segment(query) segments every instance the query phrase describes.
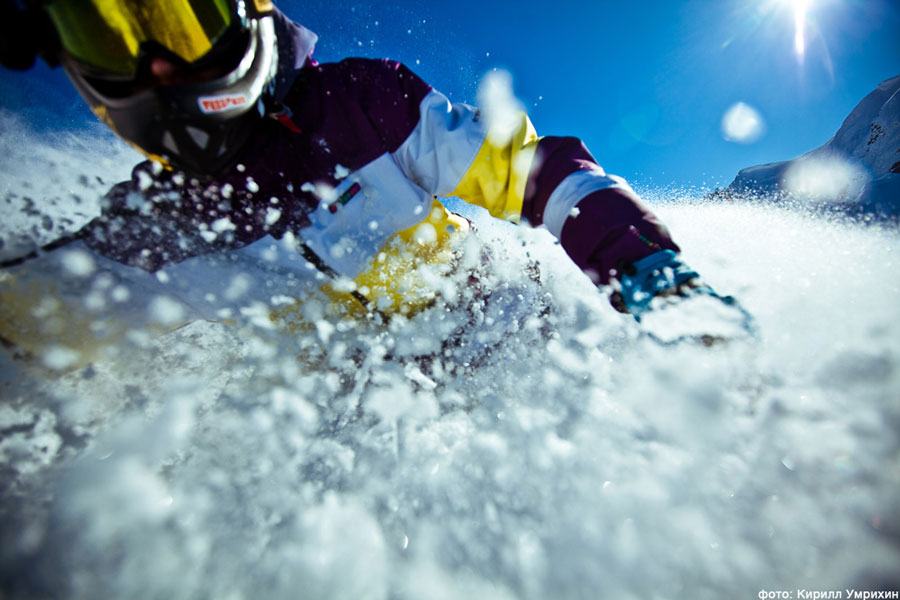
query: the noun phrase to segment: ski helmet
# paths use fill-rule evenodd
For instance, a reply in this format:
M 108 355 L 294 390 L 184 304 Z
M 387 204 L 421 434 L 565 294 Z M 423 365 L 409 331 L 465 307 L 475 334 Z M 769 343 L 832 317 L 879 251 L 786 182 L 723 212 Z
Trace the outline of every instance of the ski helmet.
M 61 49 L 60 62 L 74 84 L 96 115 L 120 136 L 150 157 L 196 175 L 214 175 L 231 164 L 263 112 L 262 101 L 273 80 L 277 66 L 277 44 L 270 0 L 49 0 L 43 5 L 57 33 Z M 151 70 L 151 61 L 157 57 L 177 66 L 180 77 L 173 82 L 159 81 Z

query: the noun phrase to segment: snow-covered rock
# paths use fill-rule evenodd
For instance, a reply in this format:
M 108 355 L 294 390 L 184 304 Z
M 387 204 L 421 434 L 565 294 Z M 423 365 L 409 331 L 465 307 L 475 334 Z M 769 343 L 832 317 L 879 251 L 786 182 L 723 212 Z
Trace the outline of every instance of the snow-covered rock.
M 900 76 L 884 81 L 853 109 L 833 138 L 820 147 L 792 160 L 765 164 L 742 169 L 726 191 L 746 195 L 770 197 L 773 193 L 778 196 L 896 219 L 900 208 Z

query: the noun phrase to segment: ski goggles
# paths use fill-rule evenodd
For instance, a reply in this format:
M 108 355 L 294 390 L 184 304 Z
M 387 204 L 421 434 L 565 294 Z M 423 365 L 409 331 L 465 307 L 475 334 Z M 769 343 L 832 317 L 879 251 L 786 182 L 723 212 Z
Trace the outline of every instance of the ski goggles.
M 87 66 L 108 75 L 131 76 L 137 72 L 143 46 L 152 44 L 191 64 L 205 57 L 227 33 L 242 26 L 240 20 L 247 17 L 244 1 L 222 0 L 51 0 L 45 4 L 45 9 L 54 25 L 62 46 L 71 56 Z M 273 10 L 271 0 L 254 0 L 253 7 L 258 15 Z

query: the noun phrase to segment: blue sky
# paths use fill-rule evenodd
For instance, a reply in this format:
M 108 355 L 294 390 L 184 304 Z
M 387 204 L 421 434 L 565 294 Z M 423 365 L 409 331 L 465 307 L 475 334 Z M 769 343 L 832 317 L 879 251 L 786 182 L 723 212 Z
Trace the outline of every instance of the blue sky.
M 581 136 L 603 167 L 643 185 L 726 186 L 741 167 L 792 158 L 827 142 L 856 103 L 882 81 L 900 73 L 900 3 L 895 0 L 806 0 L 803 57 L 797 54 L 795 2 L 788 0 L 583 1 L 562 0 L 422 2 L 365 3 L 340 0 L 282 0 L 280 8 L 321 35 L 315 56 L 321 61 L 337 60 L 345 56 L 383 56 L 401 60 L 455 101 L 475 102 L 478 83 L 488 71 L 499 67 L 512 73 L 515 93 L 526 106 L 540 134 Z M 38 127 L 75 128 L 91 117 L 60 74 L 40 67 L 26 75 L 4 72 L 0 78 L 1 106 L 25 114 Z M 756 109 L 766 128 L 754 143 L 737 143 L 723 139 L 721 120 L 727 109 L 740 101 Z

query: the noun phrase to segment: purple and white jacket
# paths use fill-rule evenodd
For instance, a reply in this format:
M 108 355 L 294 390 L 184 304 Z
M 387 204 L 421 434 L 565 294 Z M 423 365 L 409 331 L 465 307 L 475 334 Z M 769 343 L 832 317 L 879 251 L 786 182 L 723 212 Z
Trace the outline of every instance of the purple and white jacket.
M 447 260 L 447 248 L 467 229 L 465 221 L 445 210 L 436 198 L 453 196 L 486 208 L 494 217 L 546 227 L 559 241 L 573 261 L 600 283 L 608 283 L 622 261 L 634 261 L 661 249 L 678 249 L 663 226 L 622 179 L 605 173 L 578 138 L 538 136 L 524 113 L 514 131 L 497 135 L 477 108 L 450 101 L 398 62 L 351 58 L 334 64 L 317 64 L 309 58 L 317 37 L 276 11 L 275 22 L 279 43 L 279 69 L 270 113 L 245 146 L 236 165 L 211 181 L 201 182 L 143 163 L 136 168 L 132 180 L 112 188 L 103 215 L 89 224 L 86 243 L 99 254 L 152 272 L 198 255 L 240 249 L 272 239 L 296 239 L 305 258 L 330 275 L 353 280 L 356 291 L 384 312 L 407 311 L 414 303 L 405 276 L 423 262 Z

